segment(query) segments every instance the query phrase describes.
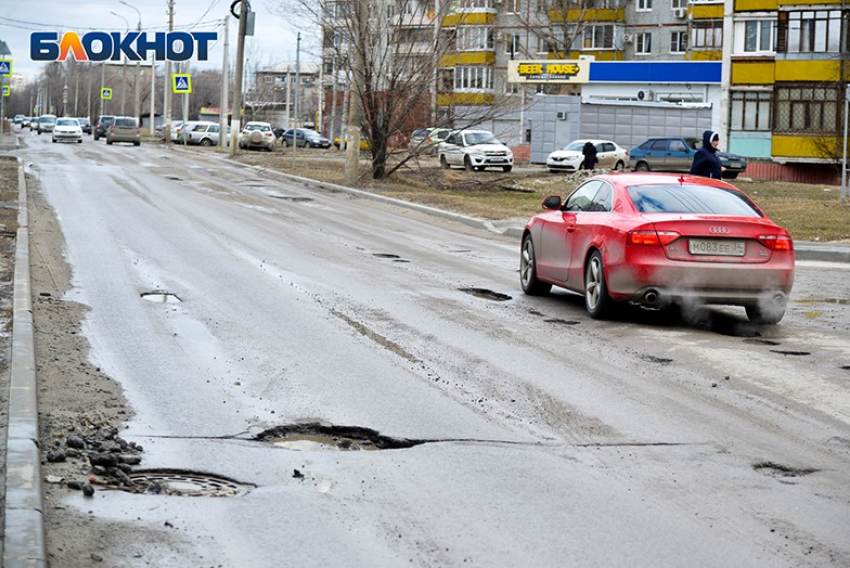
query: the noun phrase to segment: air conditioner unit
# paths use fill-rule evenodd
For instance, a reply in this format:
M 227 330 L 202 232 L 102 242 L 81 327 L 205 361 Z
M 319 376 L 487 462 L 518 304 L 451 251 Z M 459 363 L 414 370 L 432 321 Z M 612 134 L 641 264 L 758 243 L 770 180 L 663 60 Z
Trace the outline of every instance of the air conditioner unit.
M 674 16 L 679 19 L 683 19 L 687 18 L 687 9 L 685 8 L 678 8 L 674 10 Z
M 651 90 L 640 90 L 637 94 L 637 98 L 642 101 L 652 101 L 655 93 Z
M 626 43 L 630 43 L 634 42 L 635 38 L 635 34 L 632 34 L 628 33 L 623 35 L 623 41 Z

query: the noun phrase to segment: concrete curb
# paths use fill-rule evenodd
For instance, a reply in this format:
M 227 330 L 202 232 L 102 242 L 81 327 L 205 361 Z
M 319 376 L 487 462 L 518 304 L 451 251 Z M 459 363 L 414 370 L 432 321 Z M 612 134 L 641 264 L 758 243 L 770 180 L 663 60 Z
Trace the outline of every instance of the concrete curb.
M 13 309 L 13 322 L 7 451 L 5 530 L 2 564 L 4 568 L 47 567 L 43 512 L 43 492 L 40 463 L 34 333 L 30 271 L 27 193 L 22 161 L 18 158 L 19 207 L 14 276 Z

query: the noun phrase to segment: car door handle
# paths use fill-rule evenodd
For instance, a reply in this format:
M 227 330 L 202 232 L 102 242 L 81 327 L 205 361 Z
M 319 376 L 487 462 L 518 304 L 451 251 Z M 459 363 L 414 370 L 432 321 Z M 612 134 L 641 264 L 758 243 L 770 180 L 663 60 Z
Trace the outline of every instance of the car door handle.
M 577 226 L 575 222 L 569 222 L 565 224 L 565 226 L 566 232 L 570 233 L 575 231 Z

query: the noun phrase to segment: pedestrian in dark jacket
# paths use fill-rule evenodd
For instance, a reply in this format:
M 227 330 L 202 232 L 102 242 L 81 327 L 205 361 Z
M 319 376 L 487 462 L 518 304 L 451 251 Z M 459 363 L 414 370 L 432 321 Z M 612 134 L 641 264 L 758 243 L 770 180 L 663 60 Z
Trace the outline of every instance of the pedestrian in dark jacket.
M 582 151 L 584 158 L 582 164 L 580 165 L 580 169 L 585 169 L 590 170 L 594 169 L 596 164 L 598 161 L 597 154 L 597 150 L 595 146 L 592 142 L 589 141 L 584 144 Z
M 707 130 L 703 134 L 703 142 L 702 147 L 698 150 L 694 156 L 691 168 L 689 174 L 716 179 L 721 179 L 721 175 L 723 170 L 720 159 L 717 155 L 717 148 L 719 144 L 719 133 Z

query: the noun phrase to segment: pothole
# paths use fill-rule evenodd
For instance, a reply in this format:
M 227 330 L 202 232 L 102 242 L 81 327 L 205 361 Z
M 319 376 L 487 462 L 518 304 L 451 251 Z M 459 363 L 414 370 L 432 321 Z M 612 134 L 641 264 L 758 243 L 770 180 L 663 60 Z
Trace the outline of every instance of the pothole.
M 285 196 L 279 195 L 270 195 L 270 197 L 277 199 L 284 200 L 296 203 L 312 202 L 315 199 L 308 197 Z
M 662 358 L 649 355 L 643 355 L 639 358 L 647 362 L 659 364 L 666 365 L 673 362 L 673 359 L 666 358 Z
M 804 351 L 788 350 L 783 350 L 771 349 L 770 352 L 780 354 L 787 356 L 807 356 L 811 355 L 811 352 Z
M 844 298 L 807 298 L 805 299 L 796 300 L 797 303 L 806 304 L 827 304 L 846 305 L 850 305 L 850 299 Z
M 256 486 L 220 476 L 206 473 L 177 470 L 140 470 L 127 474 L 134 484 L 119 489 L 135 493 L 158 495 L 193 497 L 235 497 Z
M 512 297 L 508 295 L 499 293 L 485 288 L 459 288 L 459 291 L 481 298 L 500 302 L 512 300 Z
M 179 176 L 171 175 L 166 175 L 165 178 L 166 179 L 173 181 L 182 181 L 182 180 Z
M 556 319 L 545 319 L 544 322 L 562 325 L 576 325 L 580 324 L 580 321 L 555 318 Z
M 778 346 L 782 344 L 776 341 L 767 339 L 751 338 L 747 338 L 742 342 L 749 344 L 763 345 L 770 346 Z
M 753 468 L 756 472 L 762 473 L 771 477 L 784 478 L 802 477 L 819 471 L 818 469 L 810 468 L 797 468 L 771 462 L 761 462 L 754 465 Z
M 402 258 L 398 255 L 387 253 L 373 253 L 372 257 L 373 256 L 377 258 L 387 259 L 391 259 L 396 260 Z
M 156 303 L 178 303 L 182 301 L 177 295 L 166 291 L 153 291 L 149 292 L 141 293 L 141 298 L 148 301 Z
M 850 365 L 843 365 L 839 367 L 842 370 L 850 370 Z
M 344 426 L 328 426 L 315 423 L 274 427 L 255 436 L 256 440 L 270 443 L 288 449 L 304 451 L 369 451 L 399 449 L 406 449 L 425 443 L 425 440 L 418 440 L 385 436 L 374 430 L 362 427 Z

